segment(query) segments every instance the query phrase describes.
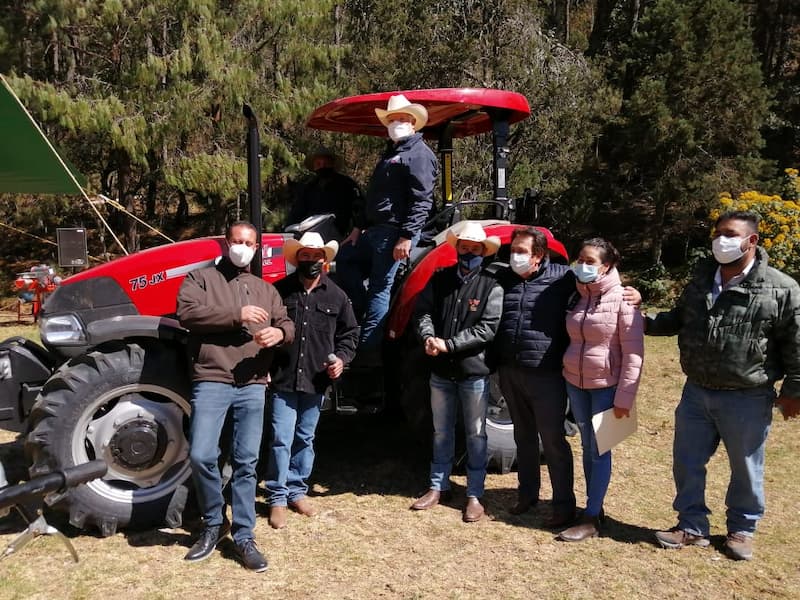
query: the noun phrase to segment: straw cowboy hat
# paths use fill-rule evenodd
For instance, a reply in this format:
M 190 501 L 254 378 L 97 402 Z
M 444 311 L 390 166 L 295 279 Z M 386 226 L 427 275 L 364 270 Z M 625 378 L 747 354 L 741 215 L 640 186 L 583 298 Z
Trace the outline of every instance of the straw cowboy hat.
M 428 113 L 425 107 L 419 104 L 412 103 L 402 94 L 391 96 L 388 102 L 386 110 L 375 108 L 375 112 L 379 120 L 384 126 L 388 126 L 388 117 L 391 115 L 401 113 L 412 115 L 415 119 L 414 129 L 419 132 L 425 125 L 428 119 Z
M 331 149 L 324 146 L 320 146 L 306 156 L 303 163 L 307 170 L 314 171 L 313 167 L 314 159 L 318 157 L 329 157 L 333 162 L 333 166 L 336 171 L 341 171 L 343 166 L 342 158 Z
M 319 249 L 324 250 L 326 262 L 330 262 L 335 256 L 339 247 L 338 243 L 334 240 L 324 243 L 320 234 L 316 232 L 305 232 L 299 240 L 292 238 L 286 240 L 283 247 L 284 257 L 287 262 L 294 266 L 297 266 L 297 254 L 302 248 Z
M 494 236 L 487 237 L 483 228 L 479 223 L 471 221 L 464 221 L 453 226 L 448 230 L 446 238 L 448 243 L 455 248 L 459 239 L 482 243 L 484 248 L 483 257 L 495 254 L 499 249 L 501 245 L 500 237 Z

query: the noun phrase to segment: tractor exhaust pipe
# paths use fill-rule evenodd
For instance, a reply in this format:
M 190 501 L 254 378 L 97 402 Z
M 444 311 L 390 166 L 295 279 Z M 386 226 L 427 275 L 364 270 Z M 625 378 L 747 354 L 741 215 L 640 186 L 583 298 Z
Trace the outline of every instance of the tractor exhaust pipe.
M 251 264 L 251 273 L 258 277 L 262 276 L 262 228 L 261 205 L 260 141 L 258 123 L 255 113 L 248 104 L 243 104 L 243 114 L 248 123 L 247 140 L 248 188 L 250 215 L 249 220 L 255 227 L 259 244 Z

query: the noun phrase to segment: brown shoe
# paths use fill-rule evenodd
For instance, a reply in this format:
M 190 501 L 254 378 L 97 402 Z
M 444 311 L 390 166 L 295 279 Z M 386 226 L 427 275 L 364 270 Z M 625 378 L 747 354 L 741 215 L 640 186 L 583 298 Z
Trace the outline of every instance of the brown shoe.
M 271 527 L 275 529 L 281 529 L 286 527 L 288 511 L 286 506 L 280 505 L 270 506 L 268 521 Z
M 318 511 L 312 504 L 306 496 L 302 496 L 296 500 L 289 502 L 289 505 L 294 511 L 307 517 L 313 517 L 317 515 Z
M 441 501 L 445 501 L 451 498 L 450 490 L 442 491 L 430 489 L 428 492 L 416 500 L 410 507 L 413 510 L 427 510 L 432 508 L 439 504 Z
M 463 521 L 468 523 L 479 521 L 484 516 L 485 512 L 484 508 L 477 497 L 469 497 L 465 505 L 463 512 Z
M 508 512 L 513 515 L 520 515 L 526 513 L 538 503 L 538 499 L 532 499 L 522 496 L 520 496 L 515 504 L 508 509 Z
M 562 529 L 571 526 L 575 520 L 575 510 L 574 508 L 570 510 L 564 509 L 558 509 L 554 510 L 551 516 L 545 521 L 544 526 L 549 529 Z
M 600 522 L 599 517 L 583 515 L 579 520 L 577 524 L 561 532 L 556 538 L 560 540 L 570 542 L 579 542 L 589 538 L 598 537 L 600 528 Z
M 677 527 L 664 531 L 657 531 L 655 534 L 656 539 L 663 548 L 670 549 L 680 549 L 686 546 L 694 545 L 700 547 L 708 547 L 710 544 L 708 538 L 688 532 Z
M 735 560 L 751 560 L 753 557 L 753 536 L 737 532 L 728 534 L 724 545 L 727 555 Z

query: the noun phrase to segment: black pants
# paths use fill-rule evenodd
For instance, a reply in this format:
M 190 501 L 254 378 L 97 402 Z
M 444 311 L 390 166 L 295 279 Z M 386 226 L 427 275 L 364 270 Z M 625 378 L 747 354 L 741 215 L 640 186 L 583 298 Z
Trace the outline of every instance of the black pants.
M 574 510 L 576 502 L 574 491 L 574 469 L 571 448 L 565 437 L 564 422 L 567 405 L 565 382 L 560 373 L 544 372 L 513 366 L 502 366 L 499 370 L 499 382 L 514 425 L 514 436 L 517 447 L 517 460 L 520 497 L 532 500 L 538 499 L 541 479 L 540 472 L 539 435 L 541 439 L 553 491 L 553 508 L 559 512 Z

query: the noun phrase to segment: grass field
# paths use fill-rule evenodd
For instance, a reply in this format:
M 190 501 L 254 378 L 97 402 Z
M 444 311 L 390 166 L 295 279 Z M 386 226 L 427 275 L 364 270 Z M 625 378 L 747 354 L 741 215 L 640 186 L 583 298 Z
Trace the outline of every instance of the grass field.
M 206 562 L 190 565 L 181 560 L 193 538 L 185 529 L 122 533 L 104 539 L 67 530 L 82 559 L 79 564 L 72 563 L 66 550 L 53 538 L 40 538 L 19 553 L 0 562 L 0 598 L 321 598 L 766 598 L 800 598 L 800 568 L 798 564 L 800 481 L 793 473 L 800 447 L 797 424 L 776 419 L 769 439 L 766 480 L 768 511 L 756 537 L 756 559 L 746 563 L 729 561 L 720 550 L 725 535 L 724 500 L 729 468 L 722 449 L 709 465 L 708 503 L 712 510 L 712 548 L 665 551 L 653 544 L 653 530 L 673 526 L 671 465 L 672 413 L 683 382 L 673 339 L 648 339 L 645 372 L 639 396 L 639 432 L 614 451 L 614 471 L 606 504 L 607 526 L 600 538 L 574 545 L 554 541 L 553 533 L 541 528 L 546 509 L 516 518 L 506 511 L 515 498 L 516 474 L 489 474 L 485 499 L 490 516 L 475 525 L 460 522 L 465 476 L 454 476 L 456 496 L 452 504 L 418 514 L 407 510 L 414 496 L 427 487 L 427 465 L 422 451 L 398 419 L 386 416 L 323 419 L 318 436 L 318 458 L 314 476 L 314 501 L 322 511 L 314 520 L 291 514 L 288 528 L 275 532 L 266 523 L 264 497 L 258 497 L 257 540 L 271 562 L 266 574 L 249 574 L 234 561 L 229 541 Z M 20 531 L 19 521 L 6 519 L 6 532 L 0 534 L 0 549 Z M 17 448 L 8 433 L 0 452 L 12 459 Z M 575 482 L 579 500 L 585 494 L 581 474 Z M 580 442 L 572 438 L 578 474 Z M 546 475 L 543 499 L 551 497 Z M 51 520 L 64 524 L 56 514 Z

